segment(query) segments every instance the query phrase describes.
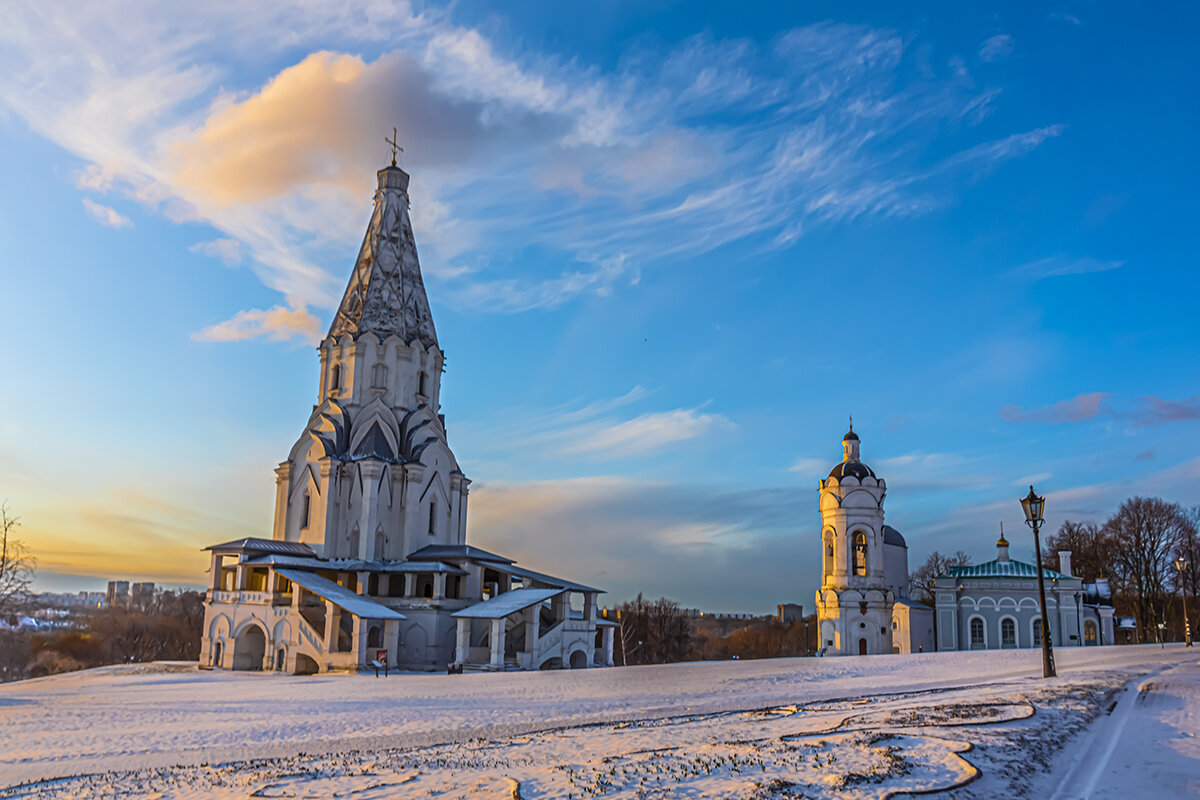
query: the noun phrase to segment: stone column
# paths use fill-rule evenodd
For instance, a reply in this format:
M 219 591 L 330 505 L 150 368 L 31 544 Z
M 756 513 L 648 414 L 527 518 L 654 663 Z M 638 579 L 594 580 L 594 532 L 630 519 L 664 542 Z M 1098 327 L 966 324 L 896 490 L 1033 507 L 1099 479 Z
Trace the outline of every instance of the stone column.
M 604 626 L 602 636 L 602 641 L 604 657 L 604 665 L 610 667 L 614 665 L 613 650 L 615 628 L 608 626 Z
M 247 565 L 239 563 L 236 568 L 235 591 L 246 591 L 247 583 L 249 569 Z
M 468 618 L 458 618 L 456 621 L 457 625 L 456 636 L 456 650 L 455 659 L 456 663 L 460 665 L 464 664 L 468 661 L 470 653 L 470 636 L 472 624 L 472 620 Z
M 367 639 L 364 629 L 366 621 L 361 617 L 355 616 L 352 631 L 352 651 L 356 656 L 356 664 L 361 667 L 366 665 L 367 661 L 367 655 L 366 651 Z
M 326 613 L 325 617 L 324 648 L 326 654 L 335 652 L 337 643 L 340 624 L 340 608 L 331 601 L 325 599 L 325 607 Z
M 391 581 L 393 576 L 387 573 L 379 573 L 377 578 L 378 584 L 377 592 L 379 597 L 388 597 L 390 594 Z
M 359 571 L 357 574 L 357 581 L 356 590 L 357 594 L 364 596 L 368 594 L 370 573 L 366 571 Z
M 413 573 L 405 573 L 402 575 L 404 588 L 404 597 L 412 597 L 414 593 L 414 581 L 415 579 Z
M 398 666 L 400 626 L 400 620 L 390 619 L 385 621 L 384 628 L 383 642 L 388 651 L 388 662 L 390 666 Z
M 213 592 L 221 590 L 221 581 L 223 566 L 224 556 L 214 552 L 211 559 L 209 592 L 207 597 L 211 602 Z
M 495 670 L 503 670 L 504 666 L 505 632 L 505 618 L 491 619 L 490 645 L 490 667 Z
M 434 576 L 434 600 L 444 600 L 446 595 L 446 587 L 447 577 L 445 573 L 438 572 Z
M 590 592 L 585 594 L 584 613 L 584 617 L 587 622 L 594 624 L 597 618 L 598 594 Z

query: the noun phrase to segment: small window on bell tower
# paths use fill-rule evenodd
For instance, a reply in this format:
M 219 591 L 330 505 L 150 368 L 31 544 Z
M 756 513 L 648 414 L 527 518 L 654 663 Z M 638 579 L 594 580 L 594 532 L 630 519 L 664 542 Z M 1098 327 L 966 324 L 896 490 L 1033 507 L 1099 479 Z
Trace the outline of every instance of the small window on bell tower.
M 431 499 L 429 510 L 429 520 L 428 533 L 432 536 L 436 534 L 437 503 L 435 499 Z
M 311 495 L 306 491 L 303 496 L 302 500 L 300 529 L 304 529 L 308 528 L 310 520 L 311 504 Z
M 335 364 L 332 369 L 330 385 L 331 390 L 337 390 L 341 388 L 341 364 Z
M 426 374 L 423 370 L 419 375 L 419 379 L 418 394 L 422 396 L 427 396 L 427 378 Z
M 863 533 L 859 532 L 854 535 L 853 544 L 853 560 L 854 574 L 860 576 L 867 576 L 867 547 L 865 537 Z

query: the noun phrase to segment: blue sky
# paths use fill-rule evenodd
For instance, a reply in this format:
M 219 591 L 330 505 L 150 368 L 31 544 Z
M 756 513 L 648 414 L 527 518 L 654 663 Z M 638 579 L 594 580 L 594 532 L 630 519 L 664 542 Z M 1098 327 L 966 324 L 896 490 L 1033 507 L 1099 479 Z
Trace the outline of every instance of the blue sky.
M 1032 480 L 1049 498 L 1048 521 L 1105 517 L 1132 493 L 1200 504 L 1200 480 L 1195 245 L 1197 8 L 1185 4 L 929 5 L 749 4 L 651 3 L 363 6 L 311 2 L 249 11 L 240 5 L 10 4 L 0 29 L 0 291 L 6 367 L 0 387 L 0 487 L 40 560 L 40 587 L 87 588 L 110 576 L 198 584 L 206 543 L 270 532 L 273 473 L 305 421 L 316 391 L 315 344 L 350 271 L 391 127 L 400 129 L 423 270 L 448 368 L 441 392 L 452 446 L 473 482 L 468 533 L 473 543 L 608 589 L 616 603 L 641 590 L 703 608 L 756 611 L 811 598 L 819 578 L 816 483 L 838 459 L 847 416 L 853 413 L 866 460 L 888 481 L 887 520 L 907 535 L 913 567 L 935 548 L 990 558 L 1000 522 L 1020 528 L 1019 498 Z

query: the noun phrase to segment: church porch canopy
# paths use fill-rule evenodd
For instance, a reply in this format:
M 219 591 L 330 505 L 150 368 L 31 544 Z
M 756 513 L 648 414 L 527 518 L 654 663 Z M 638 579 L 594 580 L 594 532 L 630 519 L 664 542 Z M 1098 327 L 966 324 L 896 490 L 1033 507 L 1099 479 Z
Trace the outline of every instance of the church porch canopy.
M 405 620 L 405 615 L 384 606 L 316 574 L 292 569 L 276 569 L 279 574 L 355 616 L 366 619 Z
M 351 559 L 335 560 L 289 556 L 269 555 L 244 558 L 243 563 L 281 568 L 293 568 L 309 570 L 329 570 L 341 572 L 410 573 L 441 573 L 453 575 L 467 575 L 466 571 L 454 565 L 436 561 L 405 561 L 401 562 L 371 561 Z
M 566 589 L 516 589 L 499 595 L 456 612 L 452 616 L 459 619 L 500 619 L 528 608 L 542 603 L 563 593 Z

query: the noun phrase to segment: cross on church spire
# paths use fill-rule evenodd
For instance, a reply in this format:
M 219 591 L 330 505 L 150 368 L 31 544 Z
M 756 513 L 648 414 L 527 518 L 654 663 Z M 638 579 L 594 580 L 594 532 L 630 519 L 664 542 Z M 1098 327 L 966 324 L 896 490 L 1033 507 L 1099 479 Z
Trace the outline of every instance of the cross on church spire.
M 385 142 L 391 145 L 392 154 L 391 161 L 391 166 L 397 166 L 397 152 L 403 153 L 404 148 L 398 145 L 398 139 L 397 130 L 394 126 L 393 131 L 393 136 L 390 140 L 385 136 Z

